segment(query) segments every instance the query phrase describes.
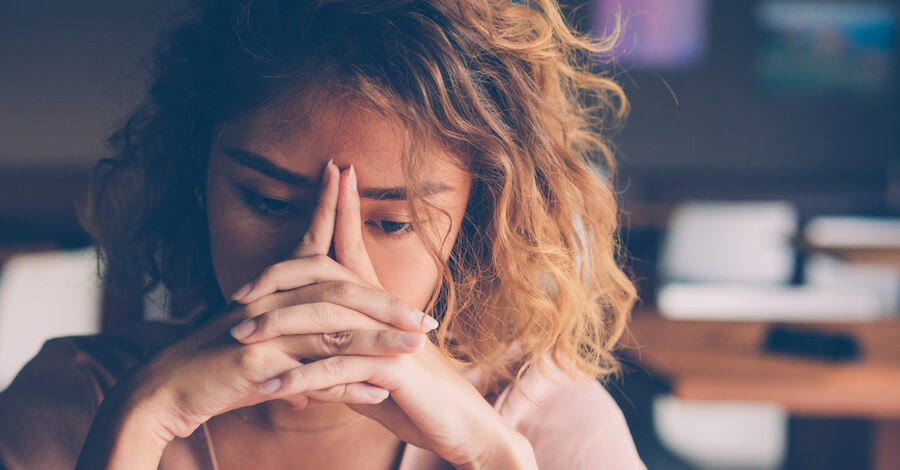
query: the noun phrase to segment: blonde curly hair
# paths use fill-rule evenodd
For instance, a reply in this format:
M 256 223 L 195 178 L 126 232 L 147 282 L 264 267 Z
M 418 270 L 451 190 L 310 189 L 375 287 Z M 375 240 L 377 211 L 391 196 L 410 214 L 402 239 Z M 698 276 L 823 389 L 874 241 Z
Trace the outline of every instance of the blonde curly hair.
M 110 140 L 117 155 L 100 162 L 82 220 L 96 241 L 109 283 L 145 292 L 162 282 L 184 309 L 201 304 L 214 307 L 223 303 L 211 265 L 205 217 L 192 201 L 197 188 L 203 187 L 211 131 L 216 124 L 249 113 L 283 93 L 324 83 L 376 111 L 401 122 L 409 132 L 409 150 L 403 158 L 412 195 L 422 194 L 415 169 L 421 166 L 420 142 L 436 142 L 450 150 L 472 177 L 472 192 L 458 238 L 446 262 L 431 248 L 444 273 L 427 310 L 443 320 L 433 339 L 449 357 L 485 370 L 482 393 L 494 393 L 547 356 L 569 373 L 603 378 L 618 369 L 613 350 L 623 332 L 637 294 L 620 265 L 622 253 L 618 233 L 618 204 L 612 184 L 616 162 L 605 132 L 621 123 L 629 108 L 622 90 L 607 74 L 595 72 L 597 59 L 611 55 L 613 38 L 599 39 L 572 31 L 555 1 L 514 2 L 507 0 L 222 0 L 209 2 L 198 18 L 175 29 L 156 51 L 155 75 L 145 101 Z M 521 354 L 510 361 L 503 358 L 513 344 Z

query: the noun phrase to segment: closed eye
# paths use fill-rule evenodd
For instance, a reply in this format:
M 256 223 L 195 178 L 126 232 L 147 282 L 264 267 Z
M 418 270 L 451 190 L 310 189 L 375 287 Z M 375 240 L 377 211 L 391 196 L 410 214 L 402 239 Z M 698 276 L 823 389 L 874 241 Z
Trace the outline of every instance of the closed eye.
M 246 189 L 242 188 L 242 198 L 249 208 L 260 215 L 273 217 L 280 216 L 296 212 L 296 207 L 291 203 L 287 201 L 277 199 L 267 198 Z
M 398 237 L 405 235 L 412 232 L 412 227 L 411 223 L 407 222 L 384 220 L 370 220 L 365 222 L 365 224 L 373 228 L 376 234 L 383 236 Z

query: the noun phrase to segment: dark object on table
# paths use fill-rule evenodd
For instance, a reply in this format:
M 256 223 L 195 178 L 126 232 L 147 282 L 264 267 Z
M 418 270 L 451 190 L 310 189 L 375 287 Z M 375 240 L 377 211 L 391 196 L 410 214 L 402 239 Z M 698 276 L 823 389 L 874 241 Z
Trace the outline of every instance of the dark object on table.
M 861 355 L 860 347 L 855 339 L 851 336 L 844 334 L 799 329 L 795 327 L 773 326 L 767 333 L 764 348 L 767 352 L 834 361 L 853 361 L 859 359 Z

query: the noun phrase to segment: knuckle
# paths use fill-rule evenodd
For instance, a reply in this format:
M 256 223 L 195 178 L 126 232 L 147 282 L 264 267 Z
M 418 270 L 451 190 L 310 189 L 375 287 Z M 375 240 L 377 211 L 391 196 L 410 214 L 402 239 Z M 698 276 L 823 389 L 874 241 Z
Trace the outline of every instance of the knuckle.
M 374 341 L 374 345 L 377 350 L 381 351 L 388 350 L 392 349 L 393 346 L 397 344 L 397 333 L 393 331 L 389 330 L 380 330 L 375 336 Z
M 267 362 L 266 351 L 258 345 L 248 345 L 240 348 L 239 349 L 236 360 L 238 366 L 242 371 L 249 372 L 255 372 L 260 371 Z
M 298 391 L 305 390 L 306 376 L 306 372 L 303 365 L 290 370 L 284 377 L 284 388 L 289 390 Z
M 283 319 L 284 311 L 282 308 L 277 308 L 266 314 L 265 315 L 263 320 L 267 328 L 266 332 L 277 335 L 280 335 L 284 333 Z
M 353 340 L 353 334 L 349 331 L 342 331 L 344 332 L 326 333 L 320 335 L 321 346 L 326 355 L 333 355 L 338 354 L 346 350 Z
M 337 282 L 330 283 L 329 288 L 331 290 L 331 294 L 336 298 L 345 299 L 351 297 L 353 294 L 353 284 L 348 282 L 339 281 Z
M 389 296 L 388 299 L 387 306 L 390 312 L 396 315 L 402 312 L 407 312 L 411 310 L 409 306 L 403 301 L 393 296 Z
M 284 334 L 283 330 L 282 317 L 283 311 L 280 307 L 276 309 L 263 313 L 256 317 L 258 324 L 258 332 L 266 336 L 278 336 Z
M 335 324 L 337 314 L 331 303 L 323 302 L 317 302 L 310 304 L 310 306 L 313 315 L 321 327 L 326 327 Z
M 346 384 L 341 384 L 331 387 L 328 391 L 328 395 L 330 395 L 337 401 L 349 398 L 351 395 L 351 391 L 350 387 Z
M 322 366 L 326 375 L 329 379 L 337 381 L 342 377 L 345 367 L 345 361 L 339 356 L 337 356 L 322 360 Z

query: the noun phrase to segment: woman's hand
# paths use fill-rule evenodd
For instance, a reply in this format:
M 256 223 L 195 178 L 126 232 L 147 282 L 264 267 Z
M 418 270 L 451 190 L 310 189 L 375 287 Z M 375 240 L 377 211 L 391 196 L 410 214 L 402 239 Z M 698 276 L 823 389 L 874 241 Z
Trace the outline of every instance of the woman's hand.
M 265 395 L 272 383 L 260 384 L 265 380 L 295 368 L 302 361 L 343 354 L 367 356 L 397 356 L 420 349 L 426 341 L 423 331 L 424 314 L 377 289 L 366 287 L 363 279 L 327 256 L 333 235 L 340 173 L 330 161 L 324 172 L 320 197 L 309 228 L 295 252 L 296 258 L 268 267 L 253 286 L 258 287 L 268 279 L 279 279 L 290 272 L 290 290 L 286 291 L 277 283 L 270 285 L 271 294 L 258 296 L 247 287 L 239 289 L 256 297 L 255 302 L 233 303 L 225 314 L 203 326 L 193 334 L 159 354 L 140 371 L 153 390 L 169 403 L 164 409 L 172 410 L 165 426 L 172 434 L 184 437 L 209 418 L 230 410 L 270 400 L 272 395 Z M 299 408 L 307 407 L 311 401 L 337 401 L 354 404 L 377 403 L 387 398 L 387 390 L 363 383 L 342 383 L 307 389 L 302 393 L 279 396 Z M 245 339 L 244 345 L 234 340 Z
M 164 445 L 176 436 L 185 437 L 210 418 L 227 411 L 274 399 L 262 382 L 294 369 L 303 361 L 350 353 L 359 357 L 396 356 L 420 350 L 426 342 L 424 324 L 437 325 L 435 321 L 378 289 L 368 287 L 362 278 L 327 256 L 334 228 L 340 173 L 331 162 L 324 173 L 320 200 L 306 235 L 296 251 L 296 258 L 267 269 L 260 279 L 281 279 L 284 273 L 291 273 L 291 290 L 280 293 L 278 284 L 272 286 L 273 293 L 259 297 L 253 303 L 234 303 L 179 341 L 156 354 L 137 367 L 112 389 L 98 412 L 79 461 L 79 468 L 155 468 Z M 376 404 L 388 397 L 388 390 L 359 381 L 337 383 L 278 396 L 300 409 L 315 401 L 328 401 L 352 404 Z M 253 340 L 244 344 L 234 339 Z
M 390 392 L 391 398 L 379 404 L 351 403 L 353 409 L 378 421 L 406 442 L 433 451 L 452 464 L 463 467 L 535 468 L 533 452 L 526 439 L 507 425 L 474 387 L 445 360 L 435 346 L 429 342 L 424 348 L 412 354 L 382 355 L 348 354 L 347 350 L 275 375 L 259 387 L 271 398 L 287 398 L 319 389 L 331 389 L 349 384 L 367 383 Z M 352 269 L 367 285 L 380 288 L 380 284 L 362 241 L 359 205 L 355 175 L 352 168 L 342 173 L 334 240 L 335 252 L 338 262 Z M 283 264 L 283 269 L 269 270 L 256 280 L 238 301 L 252 303 L 276 290 L 293 289 L 301 271 L 290 261 Z M 277 329 L 256 328 L 254 335 L 240 338 L 243 343 L 252 344 L 285 334 L 301 334 L 307 331 L 285 322 Z M 352 290 L 354 294 L 372 294 L 367 287 L 343 284 L 342 289 Z M 260 320 L 270 322 L 264 315 Z

